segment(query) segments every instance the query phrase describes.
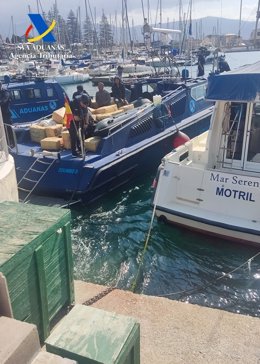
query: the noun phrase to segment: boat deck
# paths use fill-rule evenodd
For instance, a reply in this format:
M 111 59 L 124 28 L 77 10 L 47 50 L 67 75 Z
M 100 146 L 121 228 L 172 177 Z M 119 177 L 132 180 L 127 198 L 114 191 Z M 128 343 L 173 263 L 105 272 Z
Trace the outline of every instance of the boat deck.
M 164 298 L 134 294 L 128 291 L 114 290 L 91 306 L 133 317 L 140 322 L 141 334 L 141 364 L 157 364 L 162 363 L 166 364 L 183 363 L 202 364 L 207 363 L 221 364 L 260 363 L 260 319 L 228 312 L 175 301 Z M 82 303 L 103 291 L 106 287 L 75 280 L 75 295 L 76 303 Z

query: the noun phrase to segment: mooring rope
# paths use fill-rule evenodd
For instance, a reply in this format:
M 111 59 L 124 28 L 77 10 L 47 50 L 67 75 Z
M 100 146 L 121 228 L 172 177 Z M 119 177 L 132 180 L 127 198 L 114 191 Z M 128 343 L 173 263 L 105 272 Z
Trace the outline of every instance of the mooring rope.
M 211 286 L 220 280 L 229 275 L 233 273 L 247 264 L 250 265 L 252 261 L 253 260 L 258 256 L 260 255 L 260 252 L 259 252 L 240 265 L 232 270 L 226 273 L 224 273 L 219 277 L 205 285 L 198 286 L 194 288 L 187 290 L 180 291 L 164 294 L 157 295 L 160 297 L 166 297 L 174 295 L 189 295 L 203 290 Z
M 157 201 L 159 193 L 159 188 L 158 188 L 155 189 L 154 205 L 152 214 L 148 231 L 144 246 L 143 250 L 141 254 L 141 258 L 138 269 L 132 284 L 131 287 L 131 291 L 134 292 L 136 292 L 135 291 L 141 268 L 143 264 L 144 257 L 147 250 L 148 245 L 151 234 L 152 229 L 155 216 L 155 213 L 157 205 Z M 160 175 L 160 171 L 159 173 L 158 179 L 157 184 L 157 187 L 160 185 L 158 183 Z

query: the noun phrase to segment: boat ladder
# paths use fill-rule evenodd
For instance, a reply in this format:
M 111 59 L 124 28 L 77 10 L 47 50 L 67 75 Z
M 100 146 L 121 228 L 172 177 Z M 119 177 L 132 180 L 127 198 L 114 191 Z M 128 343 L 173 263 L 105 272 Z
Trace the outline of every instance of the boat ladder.
M 43 157 L 38 157 L 32 164 L 28 170 L 21 179 L 18 184 L 19 197 L 20 201 L 21 202 L 25 203 L 33 192 L 39 183 L 46 174 L 53 164 L 55 163 L 56 159 L 47 159 Z

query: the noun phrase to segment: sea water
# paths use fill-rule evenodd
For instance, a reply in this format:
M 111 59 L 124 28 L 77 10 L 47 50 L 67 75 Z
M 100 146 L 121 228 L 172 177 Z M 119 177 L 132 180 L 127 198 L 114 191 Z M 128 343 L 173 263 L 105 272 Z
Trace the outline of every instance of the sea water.
M 260 317 L 260 254 L 251 260 L 258 253 L 259 249 L 234 243 L 214 237 L 207 236 L 158 222 L 156 218 L 153 220 L 151 233 L 145 253 L 143 254 L 144 246 L 151 223 L 152 213 L 151 200 L 153 192 L 151 186 L 156 169 L 125 186 L 111 193 L 94 204 L 85 207 L 79 206 L 72 210 L 72 235 L 74 262 L 74 274 L 75 278 L 98 284 L 115 285 L 122 289 L 130 290 L 134 288 L 136 292 L 151 295 L 163 296 L 172 299 L 254 316 Z M 231 69 L 260 60 L 260 52 L 226 53 L 226 57 Z M 95 95 L 96 89 L 89 82 L 83 86 L 91 95 Z M 65 87 L 70 97 L 75 90 L 75 85 Z M 206 72 L 210 71 L 211 66 L 207 65 Z

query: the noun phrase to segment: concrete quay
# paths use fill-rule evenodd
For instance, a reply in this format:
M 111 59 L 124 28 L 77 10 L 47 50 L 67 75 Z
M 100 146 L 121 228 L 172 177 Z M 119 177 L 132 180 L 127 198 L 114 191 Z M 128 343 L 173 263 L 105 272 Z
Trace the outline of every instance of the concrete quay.
M 196 305 L 189 304 L 158 297 L 141 295 L 116 289 L 91 305 L 94 307 L 133 317 L 140 322 L 141 330 L 141 364 L 173 364 L 177 363 L 198 364 L 239 364 L 260 364 L 260 319 L 258 318 L 231 313 L 221 310 L 208 308 Z M 92 298 L 106 289 L 107 287 L 75 280 L 75 302 L 81 304 Z

